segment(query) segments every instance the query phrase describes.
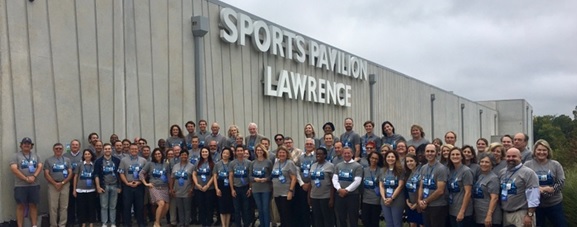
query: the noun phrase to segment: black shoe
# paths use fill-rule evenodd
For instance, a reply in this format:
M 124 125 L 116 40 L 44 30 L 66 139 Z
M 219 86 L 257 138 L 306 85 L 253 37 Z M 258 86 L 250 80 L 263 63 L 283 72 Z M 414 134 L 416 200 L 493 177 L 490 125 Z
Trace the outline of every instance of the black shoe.
M 217 218 L 215 222 L 214 221 L 213 226 L 220 226 L 221 225 L 221 221 L 220 218 Z

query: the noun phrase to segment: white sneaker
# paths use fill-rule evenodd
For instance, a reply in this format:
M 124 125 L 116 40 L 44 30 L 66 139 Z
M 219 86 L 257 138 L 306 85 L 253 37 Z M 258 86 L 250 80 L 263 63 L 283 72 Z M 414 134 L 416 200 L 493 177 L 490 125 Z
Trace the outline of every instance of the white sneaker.
M 107 224 L 102 224 L 102 227 L 107 227 Z
M 116 227 L 116 225 L 114 224 L 112 224 L 111 227 Z

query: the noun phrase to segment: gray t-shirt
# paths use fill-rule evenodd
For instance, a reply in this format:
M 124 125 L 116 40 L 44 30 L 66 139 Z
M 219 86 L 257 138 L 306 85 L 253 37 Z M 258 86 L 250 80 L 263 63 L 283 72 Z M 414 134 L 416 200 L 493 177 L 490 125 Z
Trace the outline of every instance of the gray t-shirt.
M 67 158 L 62 156 L 60 157 L 53 156 L 46 159 L 43 166 L 44 170 L 49 170 L 49 174 L 53 179 L 53 180 L 57 182 L 61 182 L 67 178 L 68 176 L 72 174 L 71 169 L 71 164 L 70 159 Z
M 299 172 L 300 176 L 304 183 L 308 183 L 311 182 L 310 173 L 312 164 L 315 162 L 316 158 L 314 154 L 314 152 L 311 152 L 309 156 L 308 154 L 304 153 L 300 156 L 299 155 L 298 161 L 296 164 L 297 168 L 298 166 L 300 170 Z
M 36 153 L 31 151 L 28 155 L 24 155 L 22 151 L 15 153 L 15 154 L 9 165 L 16 164 L 19 171 L 26 176 L 33 176 L 35 172 L 38 167 L 38 163 L 40 163 L 40 159 Z M 38 181 L 32 182 L 34 183 L 29 183 L 17 177 L 14 177 L 15 181 L 14 187 L 18 187 L 33 186 L 39 185 Z
M 236 187 L 240 187 L 247 186 L 249 183 L 249 168 L 251 164 L 250 160 L 245 159 L 241 160 L 235 159 L 230 164 L 229 174 L 233 174 L 233 186 Z
M 382 173 L 379 179 L 380 182 L 382 182 L 385 189 L 385 197 L 388 198 L 392 198 L 394 192 L 397 188 L 400 182 L 400 181 L 404 181 L 404 172 L 397 176 L 393 171 L 393 170 L 383 168 L 383 173 Z M 393 207 L 401 208 L 405 206 L 405 196 L 404 192 L 402 192 L 392 201 L 394 202 L 390 205 Z
M 431 143 L 427 140 L 428 139 L 422 138 L 418 140 L 416 140 L 412 139 L 408 141 L 407 142 L 407 147 L 413 145 L 411 146 L 418 147 L 423 144 L 427 144 Z
M 202 147 L 208 147 L 208 142 L 206 141 L 207 135 L 208 137 L 210 133 L 207 131 L 203 132 L 199 131 L 196 135 L 198 136 L 199 140 L 199 146 Z
M 418 191 L 420 179 L 420 170 L 421 166 L 418 166 L 415 170 L 411 172 L 411 173 L 407 179 L 405 185 L 405 189 L 408 195 L 408 200 L 409 198 L 410 203 L 416 203 L 417 201 Z
M 102 168 L 100 169 L 95 169 L 96 177 L 97 177 L 101 176 L 98 174 L 102 173 L 103 177 L 103 179 L 98 179 L 102 182 L 107 185 L 118 185 L 119 178 L 118 180 L 117 175 L 117 167 L 112 158 L 108 160 L 104 158 L 103 158 L 96 160 L 95 164 L 96 168 Z M 102 188 L 105 185 L 101 185 Z M 96 163 L 99 163 L 98 166 Z
M 212 141 L 217 141 L 218 151 L 222 151 L 222 150 L 225 146 L 227 142 L 225 141 L 227 141 L 226 137 L 222 135 L 220 133 L 216 135 L 210 134 L 209 133 L 206 137 L 206 144 L 208 144 Z
M 187 149 L 186 145 L 185 138 L 183 138 L 175 136 L 171 136 L 166 139 L 166 146 L 167 148 L 171 148 L 178 145 L 179 146 L 183 149 Z
M 67 152 L 63 154 L 63 156 L 69 158 L 71 162 L 72 168 L 72 170 L 75 174 L 78 165 L 82 162 L 82 152 L 79 151 L 77 154 L 72 154 L 72 152 Z
M 341 156 L 333 156 L 331 162 L 332 164 L 336 166 L 338 164 L 344 162 L 344 158 Z
M 317 162 L 313 163 L 311 167 L 311 190 L 310 197 L 314 199 L 330 199 L 330 191 L 333 190 L 332 179 L 334 172 L 334 165 L 326 160 L 322 165 Z
M 392 148 L 396 148 L 396 143 L 400 140 L 406 141 L 404 137 L 399 134 L 391 134 L 393 135 L 389 136 L 384 135 L 381 139 L 381 144 L 388 144 L 392 146 L 394 147 Z
M 356 162 L 352 160 L 349 162 L 342 162 L 336 165 L 335 168 L 335 174 L 337 174 L 339 183 L 341 188 L 345 188 L 349 186 L 353 183 L 355 177 L 361 177 L 362 179 L 363 173 L 363 169 L 361 165 L 357 162 Z M 359 193 L 359 187 L 358 187 L 352 191 L 349 192 L 349 194 L 355 194 Z
M 449 178 L 446 185 L 446 197 L 449 204 L 449 214 L 453 216 L 457 216 L 461 208 L 464 201 L 465 190 L 464 187 L 467 186 L 472 186 L 474 182 L 473 174 L 470 168 L 466 165 L 462 165 L 456 169 L 451 169 L 449 174 Z M 470 216 L 473 212 L 473 207 L 472 200 L 470 200 L 465 211 L 465 216 Z
M 172 170 L 172 177 L 174 181 L 173 189 L 175 192 L 175 196 L 179 198 L 185 198 L 189 197 L 189 193 L 192 189 L 192 174 L 195 166 L 187 162 L 186 165 L 181 165 L 181 162 L 175 164 Z
M 208 184 L 213 175 L 213 173 L 214 165 L 212 169 L 210 168 L 210 164 L 206 161 L 200 165 L 195 165 L 194 173 L 196 174 L 196 178 L 198 183 L 199 184 L 204 187 L 204 186 Z M 214 189 L 214 184 L 210 184 L 209 189 Z
M 473 175 L 474 180 L 476 180 L 477 177 L 480 173 L 480 166 L 476 163 L 469 163 L 471 164 L 467 165 L 472 173 Z
M 194 165 L 196 165 L 198 162 L 200 158 L 200 148 L 196 149 L 191 149 L 189 152 L 189 162 Z
M 272 162 L 268 159 L 264 159 L 262 162 L 257 159 L 251 162 L 251 164 L 249 169 L 250 173 L 250 179 L 252 183 L 251 187 L 253 192 L 257 193 L 262 192 L 270 192 L 272 188 L 272 184 L 270 180 L 271 173 L 272 169 Z M 255 178 L 264 178 L 269 180 L 263 183 L 254 181 Z
M 169 163 L 164 162 L 162 163 L 148 162 L 141 171 L 140 174 L 147 175 L 148 177 L 148 182 L 153 184 L 155 188 L 166 187 L 168 186 L 168 180 L 171 174 L 170 172 L 170 168 Z
M 360 135 L 352 130 L 351 131 L 343 133 L 340 137 L 340 141 L 343 143 L 343 147 L 348 147 L 352 148 L 353 151 L 355 151 L 355 145 L 361 145 L 361 139 Z
M 374 150 L 380 150 L 381 144 L 382 144 L 381 139 L 381 138 L 377 136 L 374 133 L 370 135 L 366 134 L 361 137 L 361 157 L 363 157 L 363 158 L 367 156 L 366 146 L 369 141 L 373 141 L 375 144 L 374 148 L 376 149 Z
M 290 188 L 291 182 L 291 175 L 296 176 L 297 172 L 297 168 L 292 160 L 287 160 L 282 164 L 281 161 L 277 161 L 273 166 L 271 174 L 273 189 L 273 197 L 287 196 Z
M 483 224 L 487 214 L 490 203 L 491 198 L 491 194 L 496 194 L 498 197 L 500 190 L 499 179 L 496 174 L 492 172 L 489 172 L 484 174 L 482 173 L 479 175 L 477 180 L 473 187 L 472 194 L 474 201 L 475 221 L 479 224 Z M 502 221 L 502 213 L 500 204 L 497 201 L 496 207 L 492 215 L 492 223 L 501 225 Z
M 507 167 L 507 163 L 506 160 L 501 160 L 503 161 L 500 161 L 497 165 L 493 167 L 493 173 L 498 176 L 499 175 L 501 170 L 506 168 Z
M 523 164 L 527 167 L 533 170 L 537 175 L 539 182 L 539 186 L 549 186 L 553 187 L 556 183 L 565 181 L 565 177 L 563 169 L 560 163 L 554 160 L 549 160 L 544 163 L 540 163 L 535 160 L 531 160 Z M 540 207 L 550 207 L 559 203 L 563 201 L 563 196 L 561 190 L 552 193 L 542 193 L 540 199 Z
M 448 178 L 449 172 L 448 168 L 439 162 L 435 162 L 432 166 L 428 163 L 422 166 L 420 174 L 421 176 L 421 184 L 423 188 L 423 199 L 427 198 L 430 194 L 431 196 L 437 188 L 439 182 L 447 182 Z M 446 198 L 442 196 L 435 200 L 428 203 L 428 206 L 432 207 L 443 206 L 448 205 Z
M 118 170 L 119 174 L 124 174 L 126 178 L 127 182 L 138 181 L 139 181 L 139 175 L 138 177 L 139 172 L 143 169 L 147 162 L 143 157 L 138 157 L 140 156 L 135 157 L 129 156 L 124 158 L 123 158 L 120 163 Z
M 227 181 L 228 181 L 229 172 L 230 168 L 229 169 L 231 161 L 225 164 L 222 160 L 218 162 L 217 162 L 214 167 L 213 174 L 217 174 L 217 179 L 214 180 Z
M 363 192 L 362 203 L 370 204 L 375 205 L 380 205 L 380 199 L 381 201 L 380 193 L 379 182 L 383 175 L 383 168 L 377 167 L 374 171 L 369 168 L 364 168 L 363 171 L 363 182 L 362 180 Z
M 528 204 L 525 192 L 526 189 L 539 187 L 539 182 L 536 173 L 531 169 L 520 164 L 520 167 L 508 168 L 501 170 L 499 177 L 501 185 L 501 190 L 500 195 L 501 201 L 501 205 L 504 211 L 515 211 L 521 209 L 528 209 Z M 505 196 L 506 200 L 503 199 Z
M 76 186 L 76 190 L 95 190 L 95 183 L 94 181 L 96 176 L 94 172 L 94 164 L 93 162 L 87 163 L 88 162 L 83 162 L 77 167 L 75 174 L 79 175 L 78 176 L 78 181 Z
M 521 153 L 522 159 L 522 163 L 526 163 L 528 161 L 532 160 L 532 152 L 527 148 L 525 148 Z

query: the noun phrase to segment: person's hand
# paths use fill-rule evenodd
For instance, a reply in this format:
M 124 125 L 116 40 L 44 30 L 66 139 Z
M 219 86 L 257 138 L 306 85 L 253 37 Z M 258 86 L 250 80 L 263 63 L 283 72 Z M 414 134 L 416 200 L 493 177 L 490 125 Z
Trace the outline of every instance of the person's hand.
M 220 189 L 216 189 L 216 195 L 219 197 L 223 196 L 222 195 L 222 193 Z
M 106 190 L 101 187 L 97 187 L 97 192 L 100 194 L 104 193 L 105 191 Z
M 338 193 L 340 197 L 345 197 L 348 193 L 349 192 L 345 189 L 340 189 L 339 188 Z
M 235 190 L 231 190 L 231 194 L 233 198 L 236 198 L 237 194 Z
M 334 204 L 334 198 L 330 198 L 329 201 L 329 205 L 328 203 L 329 207 L 329 208 L 333 208 Z
M 492 225 L 492 216 L 487 216 L 484 221 L 484 223 L 485 227 L 491 227 Z
M 73 194 L 73 195 L 76 199 L 77 196 L 77 193 L 74 189 Z
M 525 215 L 523 221 L 524 226 L 526 227 L 530 227 L 532 226 L 533 218 L 527 215 Z
M 311 184 L 309 183 L 304 183 L 302 186 L 302 188 L 303 190 L 308 192 L 310 190 L 311 186 Z
M 289 191 L 287 195 L 287 200 L 290 200 L 288 201 L 292 200 L 293 196 L 293 192 Z
M 457 216 L 456 215 L 456 220 L 457 222 L 461 222 L 464 218 L 464 212 L 459 212 Z

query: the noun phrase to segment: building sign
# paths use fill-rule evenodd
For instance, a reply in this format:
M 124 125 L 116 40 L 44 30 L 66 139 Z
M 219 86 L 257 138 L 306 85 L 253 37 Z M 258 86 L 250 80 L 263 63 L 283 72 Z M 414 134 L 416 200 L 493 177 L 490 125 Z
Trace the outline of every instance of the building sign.
M 244 46 L 248 39 L 258 51 L 284 58 L 336 73 L 338 75 L 349 77 L 360 80 L 367 80 L 367 61 L 339 50 L 315 41 L 273 25 L 268 25 L 264 20 L 254 20 L 247 15 L 236 11 L 230 8 L 223 8 L 220 12 L 221 29 L 220 36 L 223 41 L 230 43 L 234 43 Z M 271 67 L 267 66 L 264 71 L 265 83 L 265 96 L 281 97 L 285 94 L 287 98 L 350 107 L 351 91 L 351 86 L 343 83 L 333 82 L 323 79 L 318 79 L 310 75 L 302 75 L 298 73 L 283 70 L 273 75 Z

